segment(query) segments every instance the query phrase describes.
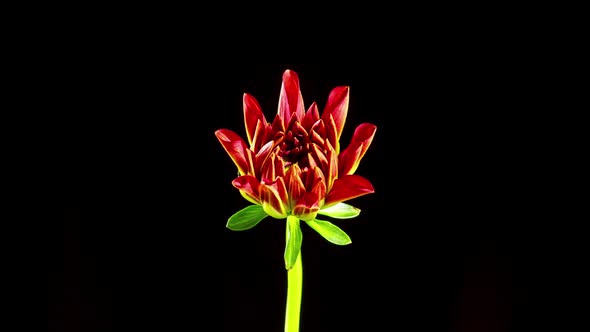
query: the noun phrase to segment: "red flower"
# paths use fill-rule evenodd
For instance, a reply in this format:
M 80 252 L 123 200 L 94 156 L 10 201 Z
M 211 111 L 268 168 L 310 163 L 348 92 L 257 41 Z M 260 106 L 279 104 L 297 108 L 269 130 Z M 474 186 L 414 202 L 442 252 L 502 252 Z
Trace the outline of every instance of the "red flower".
M 362 123 L 355 130 L 349 145 L 341 152 L 339 142 L 347 116 L 349 103 L 349 86 L 336 87 L 331 91 L 321 116 L 315 101 L 305 110 L 297 73 L 288 69 L 284 73 L 279 99 L 278 111 L 271 123 L 267 121 L 257 100 L 249 94 L 243 95 L 243 106 L 247 143 L 236 133 L 227 129 L 219 129 L 214 133 L 237 167 L 240 175 L 231 182 L 252 205 L 240 210 L 229 218 L 227 227 L 233 230 L 243 230 L 251 228 L 268 216 L 280 219 L 287 218 L 287 243 L 284 256 L 287 270 L 293 267 L 299 254 L 302 236 L 299 221 L 302 220 L 330 242 L 341 245 L 351 243 L 350 239 L 346 233 L 328 221 L 316 219 L 319 214 L 341 219 L 356 217 L 361 211 L 344 201 L 375 192 L 372 184 L 364 177 L 354 174 L 372 141 L 377 127 L 369 123 Z
M 318 105 L 314 102 L 305 110 L 298 77 L 294 71 L 286 70 L 283 75 L 283 79 L 279 100 L 278 112 L 271 123 L 267 121 L 257 100 L 249 94 L 244 94 L 243 101 L 244 119 L 248 143 L 232 130 L 220 129 L 215 132 L 218 139 L 238 168 L 239 175 L 232 183 L 246 199 L 257 205 L 261 205 L 266 213 L 275 218 L 282 219 L 292 215 L 304 221 L 313 220 L 319 212 L 344 201 L 374 192 L 372 184 L 364 177 L 354 174 L 361 160 L 371 143 L 376 131 L 376 126 L 369 123 L 360 124 L 356 129 L 348 147 L 341 152 L 339 140 L 343 130 L 349 106 L 349 87 L 343 86 L 332 89 L 320 118 Z

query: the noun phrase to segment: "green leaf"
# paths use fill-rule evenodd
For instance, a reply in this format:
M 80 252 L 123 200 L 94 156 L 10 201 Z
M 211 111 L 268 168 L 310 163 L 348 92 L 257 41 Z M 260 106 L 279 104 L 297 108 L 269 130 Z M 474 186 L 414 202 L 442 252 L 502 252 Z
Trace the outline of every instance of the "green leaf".
M 342 202 L 337 204 L 336 204 L 327 208 L 318 211 L 318 214 L 320 214 L 335 218 L 342 219 L 346 219 L 355 217 L 359 215 L 361 210 L 348 204 Z
M 251 205 L 237 212 L 228 219 L 226 226 L 228 228 L 235 231 L 241 231 L 249 229 L 253 227 L 259 223 L 263 219 L 268 216 L 260 205 Z
M 301 246 L 302 242 L 302 232 L 300 226 L 300 222 L 298 218 L 293 216 L 288 216 L 286 226 L 286 245 L 284 255 L 285 265 L 287 270 L 289 270 L 295 265 L 297 258 L 300 253 Z
M 316 231 L 327 240 L 332 243 L 339 245 L 346 245 L 351 243 L 351 239 L 345 232 L 335 225 L 328 221 L 315 219 L 307 222 L 307 224 Z

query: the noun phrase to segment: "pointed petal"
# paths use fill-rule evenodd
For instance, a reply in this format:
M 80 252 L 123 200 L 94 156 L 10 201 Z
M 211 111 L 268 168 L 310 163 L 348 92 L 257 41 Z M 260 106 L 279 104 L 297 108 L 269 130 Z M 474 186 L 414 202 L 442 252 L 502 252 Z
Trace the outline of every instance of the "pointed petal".
M 324 179 L 323 174 L 319 173 L 319 176 L 316 176 L 316 181 L 312 187 L 311 192 L 315 193 L 318 195 L 318 199 L 321 200 L 325 199 L 327 191 L 326 190 L 325 177 Z
M 339 175 L 346 175 L 353 174 L 357 169 L 361 159 L 365 154 L 373 139 L 376 132 L 376 126 L 369 123 L 363 123 L 356 128 L 350 144 L 339 156 L 339 166 L 340 164 Z
M 303 103 L 303 99 L 300 90 L 298 75 L 293 70 L 286 70 L 283 74 L 283 80 L 279 99 L 278 114 L 283 120 L 283 127 L 285 127 L 289 122 L 294 113 L 299 121 L 303 119 L 305 111 Z
M 260 175 L 261 181 L 264 182 L 268 183 L 273 182 L 276 178 L 276 174 L 275 170 L 276 170 L 275 164 L 277 163 L 277 159 L 276 154 L 273 153 L 267 158 L 265 163 L 263 163 L 262 170 L 261 168 Z
M 338 155 L 331 146 L 329 142 L 326 143 L 328 154 L 327 153 L 328 166 L 326 171 L 325 180 L 328 191 L 331 190 L 334 180 L 338 178 L 339 175 L 338 170 L 339 165 L 338 160 Z
M 339 156 L 339 174 L 344 175 L 349 175 L 354 173 L 360 163 L 360 158 L 363 146 L 361 142 L 361 144 L 352 144 L 347 147 Z
M 326 105 L 323 112 L 322 118 L 325 122 L 330 114 L 334 119 L 336 126 L 337 132 L 337 139 L 340 139 L 346 119 L 348 110 L 349 102 L 349 90 L 350 90 L 348 86 L 335 87 L 332 91 L 331 91 Z
M 257 153 L 262 146 L 273 139 L 269 136 L 269 132 L 271 129 L 270 124 L 262 122 L 266 120 L 258 120 L 254 133 L 253 137 L 251 139 L 250 148 L 253 152 Z
M 323 173 L 321 169 L 317 166 L 310 167 L 303 171 L 301 177 L 307 192 L 308 191 L 312 191 L 318 183 L 325 183 L 325 178 Z
M 301 173 L 302 173 L 300 168 L 297 164 L 293 164 L 286 173 L 286 185 L 289 196 L 289 207 L 292 208 L 295 204 L 305 193 L 305 188 L 303 183 L 301 179 Z
M 310 139 L 312 143 L 314 143 L 320 146 L 324 146 L 325 142 L 325 139 L 315 131 L 312 130 L 309 134 Z
M 325 121 L 321 119 L 318 121 L 316 121 L 313 123 L 311 129 L 307 131 L 309 132 L 313 131 L 315 132 L 319 135 L 323 137 L 327 137 L 328 136 L 326 132 L 325 123 Z
M 284 177 L 284 162 L 282 158 L 279 158 L 275 152 L 272 152 L 270 155 L 262 165 L 262 169 L 260 170 L 261 180 L 267 183 L 273 182 L 279 177 Z
M 371 183 L 364 177 L 357 175 L 346 175 L 335 180 L 331 190 L 326 198 L 323 208 L 326 208 L 341 202 L 367 194 L 374 193 L 374 189 Z
M 270 141 L 260 148 L 260 149 L 256 154 L 254 158 L 254 164 L 256 172 L 255 177 L 259 173 L 262 168 L 262 166 L 266 161 L 269 157 L 274 147 L 274 141 Z
M 282 132 L 286 129 L 285 128 L 286 124 L 285 124 L 281 115 L 277 114 L 273 120 L 272 124 L 271 125 L 271 132 L 275 133 Z
M 308 192 L 298 201 L 294 208 L 292 213 L 297 217 L 302 220 L 306 221 L 314 219 L 316 217 L 320 207 L 319 204 L 319 198 L 317 193 L 312 192 Z
M 248 175 L 238 177 L 232 181 L 232 185 L 239 190 L 243 197 L 249 201 L 255 204 L 260 204 L 260 198 L 259 194 L 260 190 L 260 183 L 254 176 Z
M 329 166 L 329 162 L 326 155 L 323 150 L 324 149 L 320 148 L 317 144 L 310 144 L 310 149 L 308 153 L 308 158 L 314 160 L 316 165 L 319 166 L 322 171 L 326 175 L 328 174 Z
M 244 92 L 243 98 L 243 102 L 244 122 L 245 123 L 248 142 L 251 146 L 254 140 L 256 130 L 259 122 L 260 122 L 263 127 L 265 127 L 267 122 L 262 111 L 260 106 L 257 100 L 252 96 Z
M 306 159 L 307 163 L 307 168 L 312 169 L 320 166 L 314 158 L 312 154 L 309 151 L 308 153 L 305 159 Z
M 220 129 L 214 132 L 216 136 L 226 151 L 238 168 L 240 175 L 249 174 L 253 169 L 253 160 L 252 151 L 249 150 L 246 144 L 241 137 L 231 130 L 225 129 Z
M 285 131 L 289 132 L 289 131 L 293 130 L 295 123 L 299 123 L 299 122 L 298 118 L 293 116 L 293 117 L 290 118 L 285 127 Z
M 310 106 L 305 114 L 303 120 L 300 122 L 302 122 L 302 126 L 309 132 L 314 123 L 315 123 L 320 119 L 318 107 L 316 102 L 313 102 Z
M 325 135 L 327 141 L 334 147 L 337 153 L 339 153 L 340 149 L 339 135 L 338 135 L 335 121 L 333 116 L 332 115 L 328 115 L 325 119 L 322 119 L 322 123 L 323 123 L 325 128 L 324 131 L 324 137 Z
M 279 177 L 276 181 L 271 183 L 265 184 L 261 184 L 260 189 L 260 196 L 263 208 L 266 213 L 273 217 L 277 219 L 283 219 L 287 217 L 288 196 L 283 178 Z

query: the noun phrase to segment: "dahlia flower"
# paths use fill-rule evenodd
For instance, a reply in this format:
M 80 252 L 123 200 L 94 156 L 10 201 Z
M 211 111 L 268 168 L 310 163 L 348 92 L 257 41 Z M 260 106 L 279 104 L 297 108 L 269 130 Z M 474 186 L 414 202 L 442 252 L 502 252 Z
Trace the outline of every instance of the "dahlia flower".
M 252 228 L 265 218 L 286 219 L 286 243 L 284 255 L 285 268 L 289 271 L 297 266 L 300 271 L 300 255 L 302 236 L 300 221 L 304 222 L 328 241 L 338 245 L 345 245 L 351 243 L 350 237 L 341 229 L 329 221 L 317 218 L 323 216 L 341 219 L 357 217 L 361 210 L 345 202 L 354 198 L 375 192 L 369 180 L 355 172 L 372 141 L 377 127 L 370 123 L 362 123 L 357 126 L 348 145 L 342 151 L 340 141 L 348 111 L 350 90 L 348 86 L 339 86 L 332 89 L 321 113 L 316 102 L 312 102 L 306 110 L 297 75 L 293 70 L 286 70 L 283 74 L 277 112 L 271 122 L 267 121 L 259 103 L 255 97 L 247 93 L 243 94 L 243 112 L 246 140 L 230 129 L 220 129 L 215 132 L 217 138 L 237 167 L 238 175 L 231 183 L 252 204 L 237 212 L 229 218 L 226 225 L 229 229 L 239 231 Z

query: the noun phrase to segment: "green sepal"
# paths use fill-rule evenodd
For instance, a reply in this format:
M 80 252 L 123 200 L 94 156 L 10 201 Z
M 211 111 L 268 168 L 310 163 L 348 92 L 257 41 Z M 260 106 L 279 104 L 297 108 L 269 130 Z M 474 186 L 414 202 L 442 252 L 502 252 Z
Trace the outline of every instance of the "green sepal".
M 288 271 L 295 265 L 297 258 L 300 253 L 302 241 L 302 232 L 300 226 L 300 222 L 298 218 L 293 216 L 288 216 L 286 224 L 286 243 L 284 255 L 285 266 Z
M 334 205 L 324 209 L 322 209 L 317 213 L 320 214 L 339 219 L 344 219 L 353 218 L 359 215 L 361 210 L 348 204 L 340 202 Z
M 328 221 L 321 220 L 317 219 L 312 220 L 305 222 L 323 237 L 330 242 L 339 245 L 346 245 L 351 243 L 350 237 L 341 229 L 335 225 Z
M 263 219 L 268 216 L 260 205 L 251 205 L 246 207 L 232 215 L 228 220 L 226 226 L 228 228 L 235 231 L 241 231 L 249 229 L 253 227 L 259 223 Z

